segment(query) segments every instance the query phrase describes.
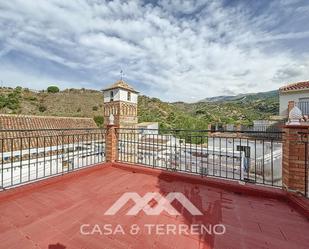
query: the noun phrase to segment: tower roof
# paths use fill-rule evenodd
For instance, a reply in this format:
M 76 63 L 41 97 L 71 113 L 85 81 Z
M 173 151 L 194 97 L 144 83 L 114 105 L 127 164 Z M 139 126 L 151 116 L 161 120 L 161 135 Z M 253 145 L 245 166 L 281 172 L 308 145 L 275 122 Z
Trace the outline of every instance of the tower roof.
M 122 80 L 119 80 L 117 81 L 108 87 L 102 90 L 104 91 L 120 88 L 126 90 L 136 93 L 140 93 L 138 91 L 134 90 L 134 88 L 129 85 L 129 84 Z

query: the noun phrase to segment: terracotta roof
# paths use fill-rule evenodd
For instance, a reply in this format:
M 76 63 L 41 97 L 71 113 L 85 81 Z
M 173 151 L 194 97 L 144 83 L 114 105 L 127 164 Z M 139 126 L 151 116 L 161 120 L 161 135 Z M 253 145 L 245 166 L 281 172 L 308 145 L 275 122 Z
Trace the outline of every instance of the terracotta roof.
M 18 115 L 0 114 L 0 130 L 22 130 L 45 129 L 80 129 L 93 128 L 97 128 L 96 124 L 93 119 L 89 118 L 69 117 L 42 116 L 22 115 Z
M 138 93 L 138 91 L 134 90 L 134 88 L 129 85 L 129 84 L 122 80 L 119 80 L 117 81 L 110 86 L 102 90 L 105 91 L 110 90 L 118 88 L 124 89 L 132 92 Z
M 309 90 L 309 81 L 305 81 L 303 82 L 291 83 L 284 86 L 280 88 L 279 87 L 279 91 L 280 93 L 294 91 L 305 90 Z
M 97 127 L 93 119 L 88 118 L 63 117 L 16 115 L 0 114 L 0 144 L 2 151 L 14 151 L 22 149 L 53 146 L 81 141 L 86 142 L 89 140 L 93 140 L 94 134 L 101 133 L 101 131 L 96 129 Z

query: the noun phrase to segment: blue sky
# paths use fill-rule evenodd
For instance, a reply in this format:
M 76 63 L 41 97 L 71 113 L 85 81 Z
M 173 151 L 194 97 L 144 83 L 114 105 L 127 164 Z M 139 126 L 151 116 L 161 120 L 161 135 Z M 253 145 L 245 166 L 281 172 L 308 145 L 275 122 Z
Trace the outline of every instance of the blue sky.
M 182 101 L 193 102 L 203 98 L 213 96 L 272 90 L 290 82 L 309 80 L 309 0 L 279 0 L 240 1 L 232 0 L 189 0 L 126 1 L 80 0 L 12 0 L 0 2 L 0 81 L 7 86 L 22 86 L 40 90 L 54 83 L 62 88 L 84 88 L 102 89 L 120 78 L 120 70 L 125 71 L 124 79 L 143 94 L 160 98 L 169 101 Z

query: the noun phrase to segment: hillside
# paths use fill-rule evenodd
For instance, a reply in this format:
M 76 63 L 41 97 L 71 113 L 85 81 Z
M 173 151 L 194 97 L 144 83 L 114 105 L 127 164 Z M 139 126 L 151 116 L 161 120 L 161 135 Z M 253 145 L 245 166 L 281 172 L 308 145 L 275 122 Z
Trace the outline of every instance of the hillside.
M 173 103 L 164 102 L 156 98 L 151 98 L 144 96 L 139 97 L 138 113 L 140 122 L 147 121 L 155 121 L 159 122 L 162 128 L 194 129 L 207 129 L 208 123 L 213 122 L 230 123 L 251 124 L 253 120 L 266 118 L 270 116 L 278 114 L 278 93 L 274 91 L 273 92 L 253 94 L 231 99 L 216 101 L 212 100 L 207 102 L 203 101 L 191 104 L 181 102 Z M 44 91 L 35 92 L 28 89 L 18 88 L 0 88 L 0 113 L 34 115 L 84 117 L 89 117 L 94 118 L 98 125 L 102 125 L 103 103 L 103 99 L 101 91 L 82 89 L 68 89 L 55 93 L 48 93 Z
M 69 89 L 56 93 L 48 93 L 45 91 L 34 92 L 27 89 L 22 89 L 18 87 L 14 89 L 10 88 L 0 88 L 0 113 L 14 114 L 33 115 L 56 116 L 85 117 L 96 118 L 98 124 L 102 124 L 103 121 L 101 117 L 103 110 L 103 102 L 102 93 L 96 90 L 78 89 Z
M 163 102 L 155 98 L 149 98 L 145 96 L 140 96 L 140 120 L 147 121 L 159 121 L 162 127 L 173 128 L 196 129 L 207 129 L 207 125 L 212 122 L 223 123 L 230 123 L 248 125 L 252 124 L 253 120 L 270 118 L 269 117 L 278 114 L 279 106 L 278 95 L 277 91 L 249 95 L 240 99 L 236 98 L 232 100 L 205 102 L 199 102 L 190 104 L 182 102 L 170 103 Z

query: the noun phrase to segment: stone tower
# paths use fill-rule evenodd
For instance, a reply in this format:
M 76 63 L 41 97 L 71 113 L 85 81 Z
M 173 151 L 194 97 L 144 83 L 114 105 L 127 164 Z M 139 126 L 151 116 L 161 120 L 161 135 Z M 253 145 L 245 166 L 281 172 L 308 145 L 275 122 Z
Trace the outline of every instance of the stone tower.
M 124 81 L 122 79 L 112 84 L 109 88 L 103 89 L 104 99 L 104 127 L 108 126 L 110 114 L 114 114 L 114 124 L 121 128 L 135 128 L 138 122 L 137 113 L 138 91 L 135 90 Z

